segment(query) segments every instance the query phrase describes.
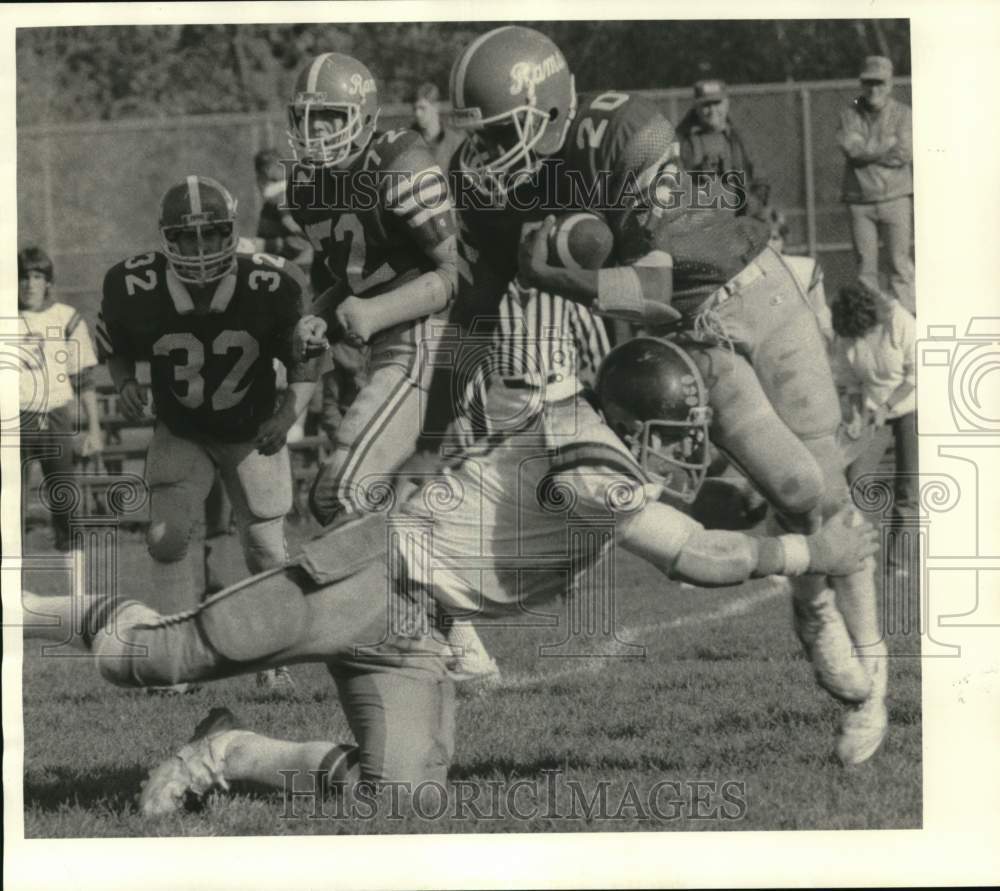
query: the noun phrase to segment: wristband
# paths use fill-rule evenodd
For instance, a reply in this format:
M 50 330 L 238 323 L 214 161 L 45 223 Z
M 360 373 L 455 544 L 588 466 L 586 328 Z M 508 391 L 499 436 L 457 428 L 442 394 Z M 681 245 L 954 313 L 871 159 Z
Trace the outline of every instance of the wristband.
M 645 302 L 638 273 L 630 267 L 614 267 L 598 269 L 598 294 L 595 308 L 603 314 L 625 316 L 633 319 L 641 319 L 644 314 Z
M 809 570 L 811 558 L 807 538 L 803 535 L 793 534 L 779 536 L 784 553 L 784 576 L 796 576 L 804 574 Z

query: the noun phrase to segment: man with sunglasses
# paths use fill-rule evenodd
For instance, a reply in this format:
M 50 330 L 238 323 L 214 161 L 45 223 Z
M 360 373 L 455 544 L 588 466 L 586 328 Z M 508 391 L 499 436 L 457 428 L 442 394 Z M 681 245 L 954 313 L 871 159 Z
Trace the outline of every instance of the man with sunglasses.
M 218 468 L 233 508 L 247 564 L 253 573 L 281 565 L 287 558 L 283 519 L 292 506 L 291 476 L 285 434 L 308 403 L 316 380 L 316 361 L 300 361 L 292 352 L 293 333 L 301 314 L 301 278 L 287 273 L 284 259 L 267 254 L 237 255 L 236 201 L 221 182 L 192 174 L 166 191 L 160 205 L 161 249 L 132 257 L 113 266 L 105 276 L 98 339 L 118 393 L 123 414 L 139 421 L 150 411 L 136 376 L 136 362 L 149 361 L 155 428 L 147 455 L 145 472 L 151 499 L 147 542 L 154 569 L 152 599 L 161 612 L 172 613 L 195 607 L 202 590 L 187 548 Z M 274 358 L 287 366 L 289 387 L 276 409 Z

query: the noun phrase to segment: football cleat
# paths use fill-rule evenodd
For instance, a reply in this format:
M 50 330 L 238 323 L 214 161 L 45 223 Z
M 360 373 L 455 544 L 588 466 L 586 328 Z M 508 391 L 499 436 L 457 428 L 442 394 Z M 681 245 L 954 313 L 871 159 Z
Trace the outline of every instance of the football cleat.
M 853 643 L 842 616 L 836 605 L 833 590 L 825 589 L 820 595 L 808 601 L 793 596 L 794 627 L 812 665 L 817 682 L 834 697 L 846 703 L 865 703 L 872 690 L 872 681 L 861 662 L 853 653 Z
M 294 692 L 296 685 L 288 666 L 280 666 L 273 669 L 261 671 L 256 674 L 256 683 L 258 688 L 274 691 Z
M 213 708 L 207 717 L 198 724 L 190 742 L 173 755 L 152 770 L 140 793 L 139 809 L 142 816 L 149 818 L 170 814 L 182 809 L 189 794 L 199 799 L 216 786 L 229 789 L 224 774 L 224 754 L 234 731 L 240 732 L 241 728 L 232 712 L 226 708 Z
M 843 719 L 836 744 L 836 756 L 846 766 L 853 766 L 865 762 L 875 754 L 888 732 L 888 714 L 885 702 L 887 681 L 887 667 L 885 656 L 871 659 L 872 671 L 871 679 L 872 693 L 864 703 L 850 706 Z

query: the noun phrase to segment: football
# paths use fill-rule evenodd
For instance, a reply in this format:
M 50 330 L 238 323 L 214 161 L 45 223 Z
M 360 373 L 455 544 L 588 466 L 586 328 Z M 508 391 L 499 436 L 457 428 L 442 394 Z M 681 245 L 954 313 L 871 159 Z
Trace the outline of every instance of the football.
M 571 269 L 583 269 L 596 270 L 604 266 L 610 257 L 614 243 L 613 233 L 602 218 L 591 212 L 579 212 L 566 215 L 558 220 L 549 235 L 549 263 L 554 266 Z

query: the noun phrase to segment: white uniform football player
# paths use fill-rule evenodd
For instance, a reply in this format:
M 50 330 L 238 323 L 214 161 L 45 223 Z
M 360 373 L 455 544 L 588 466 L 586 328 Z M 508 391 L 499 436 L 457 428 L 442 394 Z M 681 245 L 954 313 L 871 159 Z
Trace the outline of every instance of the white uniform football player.
M 179 809 L 187 795 L 243 779 L 281 787 L 282 771 L 310 771 L 332 785 L 369 781 L 445 783 L 454 747 L 454 687 L 445 668 L 447 650 L 438 633 L 442 610 L 474 609 L 484 617 L 514 617 L 555 597 L 579 597 L 615 543 L 646 559 L 669 577 L 706 585 L 729 585 L 772 574 L 852 573 L 876 548 L 876 532 L 846 509 L 810 535 L 753 538 L 738 532 L 710 531 L 659 498 L 688 498 L 704 478 L 710 417 L 705 387 L 692 360 L 669 342 L 647 339 L 624 344 L 608 356 L 597 383 L 624 443 L 587 404 L 572 399 L 539 401 L 524 389 L 490 388 L 491 412 L 507 418 L 520 411 L 519 434 L 487 443 L 429 481 L 395 512 L 371 514 L 328 529 L 282 570 L 264 574 L 212 597 L 193 614 L 165 617 L 140 602 L 98 598 L 87 602 L 82 617 L 74 597 L 48 598 L 24 593 L 28 613 L 62 620 L 27 625 L 28 635 L 63 640 L 68 635 L 95 655 L 102 675 L 114 684 L 133 686 L 220 678 L 284 663 L 319 660 L 329 666 L 356 743 L 282 741 L 241 728 L 227 710 L 215 711 L 179 753 L 152 771 L 141 798 L 141 812 L 154 816 Z M 600 520 L 609 534 L 592 535 L 582 551 L 567 542 L 570 519 L 581 516 Z M 644 400 L 620 402 L 621 389 L 628 383 Z

